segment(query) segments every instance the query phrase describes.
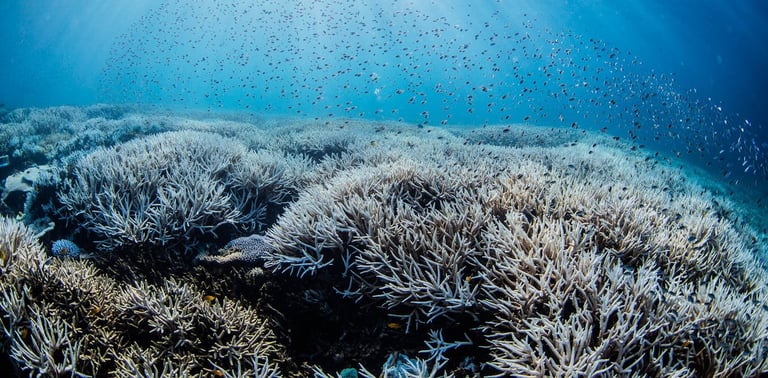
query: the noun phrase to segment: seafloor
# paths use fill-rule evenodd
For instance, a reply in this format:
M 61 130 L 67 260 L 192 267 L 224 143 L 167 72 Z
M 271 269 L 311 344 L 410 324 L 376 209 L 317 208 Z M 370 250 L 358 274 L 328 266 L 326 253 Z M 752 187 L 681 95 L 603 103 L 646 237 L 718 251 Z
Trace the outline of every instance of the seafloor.
M 19 109 L 0 115 L 0 154 L 4 183 L 0 229 L 0 262 L 3 374 L 25 376 L 331 376 L 354 377 L 503 376 L 757 376 L 768 373 L 768 276 L 764 267 L 765 237 L 751 209 L 741 205 L 714 181 L 647 151 L 636 151 L 610 138 L 580 130 L 514 125 L 452 128 L 342 119 L 263 118 L 256 115 L 164 112 L 125 106 L 101 105 L 83 108 Z

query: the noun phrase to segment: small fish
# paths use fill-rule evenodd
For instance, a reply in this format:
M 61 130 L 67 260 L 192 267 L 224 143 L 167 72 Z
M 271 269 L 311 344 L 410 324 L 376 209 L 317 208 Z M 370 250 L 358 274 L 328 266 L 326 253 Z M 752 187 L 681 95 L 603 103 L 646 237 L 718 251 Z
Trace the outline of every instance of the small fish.
M 390 322 L 386 325 L 388 329 L 397 330 L 401 329 L 402 328 L 402 324 L 397 322 Z
M 216 297 L 212 295 L 205 295 L 203 298 L 204 301 L 211 303 L 216 300 Z

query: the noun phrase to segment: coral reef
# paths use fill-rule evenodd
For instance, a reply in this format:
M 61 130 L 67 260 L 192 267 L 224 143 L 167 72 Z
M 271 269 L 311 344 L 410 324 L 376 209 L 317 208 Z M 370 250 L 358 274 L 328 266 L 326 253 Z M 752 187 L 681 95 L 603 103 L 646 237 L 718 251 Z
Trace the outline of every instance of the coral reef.
M 608 139 L 573 130 L 548 137 L 549 129 L 489 127 L 477 131 L 341 120 L 188 119 L 178 114 L 141 114 L 98 107 L 16 111 L 5 114 L 2 120 L 30 128 L 30 145 L 51 151 L 50 172 L 27 187 L 29 205 L 11 199 L 0 222 L 0 347 L 20 374 L 35 376 L 346 376 L 759 376 L 768 372 L 768 274 L 756 256 L 765 249 L 735 203 L 689 180 L 679 169 Z M 88 125 L 101 125 L 88 149 L 66 144 L 52 150 L 54 134 L 67 135 Z M 66 239 L 95 252 L 92 259 L 50 258 L 74 249 Z M 11 156 L 12 170 L 30 169 Z M 39 220 L 56 222 L 40 232 Z M 106 138 L 112 126 L 117 139 Z
M 340 295 L 364 303 L 373 303 L 413 327 L 446 327 L 452 324 L 486 331 L 476 343 L 491 352 L 487 364 L 498 375 L 586 375 L 638 373 L 652 375 L 753 376 L 768 369 L 768 302 L 765 270 L 741 241 L 745 239 L 724 219 L 715 214 L 710 198 L 691 195 L 701 190 L 643 159 L 616 159 L 609 148 L 573 148 L 568 151 L 532 148 L 515 151 L 486 148 L 482 157 L 474 150 L 451 146 L 452 155 L 429 158 L 400 149 L 401 160 L 336 173 L 324 183 L 306 189 L 267 233 L 268 242 L 275 247 L 266 266 L 301 278 L 318 275 Z M 723 336 L 733 341 L 723 344 Z
M 0 310 L 3 325 L 2 344 L 23 373 L 33 376 L 102 376 L 107 374 L 118 377 L 215 375 L 272 377 L 280 375 L 278 366 L 282 353 L 267 318 L 251 307 L 229 298 L 212 298 L 191 284 L 180 282 L 170 277 L 157 283 L 139 282 L 121 282 L 105 274 L 90 260 L 60 259 L 49 260 L 42 247 L 27 228 L 16 221 L 2 218 L 0 222 L 0 251 L 2 255 Z
M 87 107 L 71 107 L 31 108 L 17 109 L 4 114 L 0 118 L 0 151 L 8 151 L 11 167 L 29 166 L 33 163 L 42 164 L 58 160 L 78 151 L 88 150 L 101 146 L 107 146 L 126 141 L 134 137 L 164 130 L 156 124 L 139 115 L 140 109 L 125 106 L 103 105 L 94 105 Z
M 175 246 L 181 244 L 188 249 L 204 236 L 216 236 L 217 230 L 223 226 L 230 226 L 242 232 L 260 230 L 269 213 L 274 211 L 296 191 L 296 181 L 304 167 L 303 160 L 266 152 L 250 152 L 239 142 L 210 133 L 192 132 L 171 132 L 128 142 L 112 148 L 97 150 L 77 160 L 70 169 L 70 177 L 63 181 L 59 193 L 64 213 L 70 223 L 80 225 L 93 235 L 100 250 L 110 250 L 135 246 Z

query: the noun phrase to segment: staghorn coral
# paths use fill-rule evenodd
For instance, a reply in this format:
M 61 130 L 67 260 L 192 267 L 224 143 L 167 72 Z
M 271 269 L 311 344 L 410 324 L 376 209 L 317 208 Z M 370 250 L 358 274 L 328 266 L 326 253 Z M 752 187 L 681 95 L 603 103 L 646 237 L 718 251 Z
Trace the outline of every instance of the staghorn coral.
M 79 376 L 77 365 L 81 343 L 72 337 L 73 330 L 69 324 L 50 315 L 46 308 L 32 298 L 36 288 L 28 283 L 28 279 L 45 280 L 48 267 L 46 263 L 47 258 L 42 246 L 35 238 L 31 231 L 21 223 L 5 218 L 0 218 L 0 255 L 2 262 L 0 277 L 3 292 L 0 298 L 0 314 L 3 320 L 3 346 L 18 365 L 19 369 L 32 376 L 58 376 L 62 375 Z
M 42 314 L 40 309 L 31 303 L 28 308 L 29 314 L 29 325 L 14 330 L 13 339 L 11 346 L 10 356 L 26 371 L 32 376 L 38 377 L 79 376 L 86 375 L 77 371 L 77 365 L 80 352 L 80 342 L 70 336 L 73 332 L 67 324 L 59 319 L 53 320 L 48 316 Z
M 367 168 L 333 171 L 326 182 L 307 188 L 267 232 L 268 242 L 275 247 L 266 266 L 300 277 L 315 276 L 342 296 L 382 307 L 392 316 L 406 318 L 412 325 L 449 327 L 453 318 L 485 331 L 477 343 L 490 353 L 484 374 L 537 376 L 660 375 L 755 376 L 768 370 L 768 304 L 766 273 L 743 243 L 744 237 L 727 219 L 715 215 L 711 198 L 686 194 L 702 192 L 699 188 L 639 158 L 615 158 L 610 149 L 574 147 L 568 151 L 539 148 L 508 150 L 488 146 L 489 159 L 477 156 L 477 152 L 451 146 L 452 154 L 432 155 L 423 151 L 396 150 L 401 159 L 361 161 Z
M 98 104 L 86 107 L 75 107 L 65 106 L 45 108 L 30 108 L 16 109 L 0 116 L 0 151 L 8 151 L 11 165 L 19 169 L 27 168 L 34 162 L 42 165 L 45 160 L 49 163 L 64 158 L 68 155 L 83 150 L 89 150 L 99 146 L 108 146 L 131 139 L 143 134 L 172 130 L 164 127 L 139 114 L 140 109 L 126 106 Z
M 768 306 L 765 273 L 746 244 L 750 236 L 731 204 L 688 181 L 680 170 L 612 148 L 595 145 L 587 133 L 570 142 L 573 133 L 562 133 L 555 149 L 542 131 L 519 131 L 491 127 L 470 137 L 464 131 L 339 121 L 330 123 L 284 120 L 256 125 L 230 121 L 192 121 L 182 117 L 125 115 L 118 119 L 72 119 L 70 127 L 118 127 L 121 122 L 165 129 L 189 128 L 231 137 L 252 148 L 264 149 L 227 167 L 216 179 L 227 180 L 254 165 L 270 165 L 290 183 L 289 195 L 272 207 L 275 217 L 297 189 L 300 193 L 265 236 L 239 239 L 208 258 L 238 263 L 212 269 L 183 266 L 167 269 L 167 259 L 144 251 L 163 252 L 162 244 L 114 243 L 126 254 L 103 254 L 89 261 L 49 259 L 31 231 L 17 222 L 0 220 L 2 351 L 29 350 L 40 357 L 53 344 L 55 357 L 31 362 L 19 351 L 13 361 L 26 372 L 50 369 L 91 375 L 238 376 L 300 376 L 357 365 L 361 376 L 377 376 L 362 365 L 381 367 L 381 375 L 454 376 L 670 376 L 756 376 L 767 373 Z M 282 273 L 246 281 L 239 266 L 265 263 Z M 190 234 L 201 249 L 247 230 Z M 67 159 L 71 169 L 97 153 Z M 28 340 L 32 323 L 40 329 L 34 345 Z M 305 153 L 315 162 L 282 154 L 286 151 Z M 339 333 L 306 332 L 319 327 L 338 328 Z M 312 342 L 317 348 L 300 350 L 299 344 Z M 110 150 L 125 153 L 131 142 Z M 273 305 L 284 314 L 263 313 Z M 86 223 L 68 213 L 74 226 Z M 259 250 L 271 246 L 265 262 Z M 462 144 L 483 141 L 482 147 Z
M 7 280 L 14 280 L 18 274 L 38 275 L 44 268 L 44 263 L 46 259 L 46 255 L 42 246 L 37 240 L 30 229 L 18 221 L 3 217 L 0 217 L 0 278 Z
M 472 179 L 466 175 L 445 175 L 430 166 L 406 165 L 346 172 L 339 175 L 330 187 L 314 187 L 298 200 L 266 235 L 270 243 L 276 248 L 266 266 L 277 266 L 302 276 L 316 271 L 332 263 L 331 254 L 343 265 L 343 275 L 353 281 L 366 295 L 382 299 L 386 308 L 405 306 L 412 309 L 401 315 L 409 317 L 422 317 L 428 320 L 447 313 L 462 312 L 475 305 L 477 287 L 466 280 L 473 268 L 467 264 L 476 251 L 472 246 L 477 240 L 479 227 L 489 219 L 474 206 L 467 206 L 477 193 L 473 189 L 481 178 Z M 337 288 L 341 290 L 349 286 L 346 282 Z M 432 269 L 419 269 L 427 263 Z M 462 230 L 465 224 L 477 225 Z M 431 235 L 429 240 L 422 238 L 426 234 Z
M 210 375 L 217 371 L 226 376 L 241 376 L 254 373 L 261 377 L 270 377 L 280 373 L 277 363 L 282 361 L 283 352 L 267 319 L 253 308 L 225 297 L 213 300 L 192 284 L 169 278 L 155 284 L 145 282 L 125 283 L 100 272 L 93 260 L 49 259 L 30 231 L 18 222 L 3 218 L 0 222 L 0 249 L 6 253 L 1 276 L 0 314 L 3 320 L 2 347 L 11 357 L 20 371 L 35 376 L 102 376 L 107 374 L 122 377 L 158 374 L 173 376 Z
M 215 236 L 218 229 L 226 225 L 243 232 L 258 230 L 271 212 L 288 199 L 294 190 L 294 182 L 303 170 L 303 161 L 267 152 L 250 152 L 239 142 L 212 134 L 196 132 L 172 132 L 126 143 L 110 149 L 100 149 L 76 161 L 71 169 L 71 175 L 58 190 L 63 212 L 70 223 L 79 225 L 92 234 L 100 250 L 111 250 L 133 246 L 176 246 L 183 242 L 186 249 L 192 248 L 199 238 Z

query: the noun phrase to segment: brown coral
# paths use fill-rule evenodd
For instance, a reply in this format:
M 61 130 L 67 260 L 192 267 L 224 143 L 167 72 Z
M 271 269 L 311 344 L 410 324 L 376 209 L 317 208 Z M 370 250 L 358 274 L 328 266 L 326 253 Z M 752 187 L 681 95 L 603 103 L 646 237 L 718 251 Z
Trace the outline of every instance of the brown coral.
M 101 273 L 91 260 L 48 259 L 39 244 L 24 225 L 4 218 L 0 221 L 0 248 L 10 253 L 0 278 L 2 285 L 0 312 L 3 317 L 4 343 L 19 369 L 34 376 L 91 375 L 137 376 L 149 372 L 171 376 L 205 375 L 215 370 L 245 376 L 257 369 L 267 377 L 278 373 L 276 362 L 281 359 L 281 350 L 267 318 L 249 306 L 225 297 L 215 301 L 205 300 L 205 294 L 193 285 L 170 277 L 154 285 L 143 281 L 126 283 Z

